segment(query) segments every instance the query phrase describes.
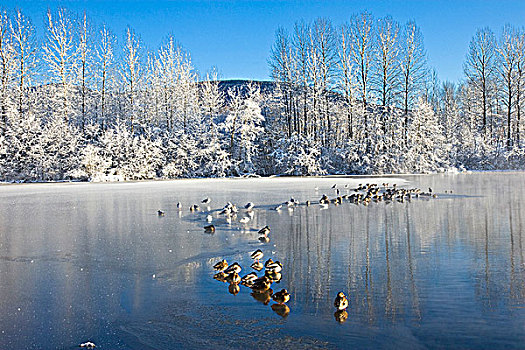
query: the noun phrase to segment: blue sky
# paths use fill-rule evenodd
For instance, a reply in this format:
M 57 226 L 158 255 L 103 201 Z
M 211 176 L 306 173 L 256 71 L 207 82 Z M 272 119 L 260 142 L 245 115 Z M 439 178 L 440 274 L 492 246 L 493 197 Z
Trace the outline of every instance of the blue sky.
M 142 1 L 138 0 L 130 1 L 62 1 L 2 0 L 1 5 L 8 9 L 19 7 L 32 18 L 39 31 L 39 35 L 43 34 L 43 18 L 48 7 L 52 9 L 62 6 L 77 12 L 86 11 L 93 21 L 99 24 L 105 22 L 121 39 L 127 25 L 131 25 L 150 49 L 157 49 L 169 32 L 190 52 L 195 65 L 200 72 L 205 72 L 215 65 L 223 79 L 243 78 L 264 80 L 270 78 L 267 62 L 275 31 L 279 25 L 292 30 L 294 22 L 301 19 L 312 20 L 320 16 L 330 18 L 334 25 L 340 25 L 349 19 L 352 14 L 366 10 L 372 13 L 376 18 L 390 15 L 401 23 L 413 18 L 421 28 L 431 65 L 437 69 L 439 79 L 457 81 L 462 78 L 462 65 L 471 38 L 477 28 L 489 26 L 497 33 L 506 22 L 520 27 L 525 24 L 525 0 L 475 1 L 416 0 L 374 1 L 309 1 L 305 0 L 281 1 L 219 1 Z

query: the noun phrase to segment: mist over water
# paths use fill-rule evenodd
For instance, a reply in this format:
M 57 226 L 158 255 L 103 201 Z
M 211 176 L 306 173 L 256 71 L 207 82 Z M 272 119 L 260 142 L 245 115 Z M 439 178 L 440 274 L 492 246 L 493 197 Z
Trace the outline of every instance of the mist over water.
M 393 183 L 393 178 L 298 178 L 202 180 L 108 184 L 57 184 L 9 185 L 0 187 L 0 349 L 72 349 L 89 339 L 102 349 L 231 348 L 267 347 L 330 348 L 521 348 L 525 342 L 525 322 L 524 197 L 524 172 L 504 172 L 451 175 L 400 176 L 394 180 L 402 187 L 432 188 L 439 198 L 421 198 L 403 202 L 375 203 L 365 206 L 346 203 L 323 210 L 316 204 L 277 211 L 272 208 L 289 199 L 317 201 L 323 195 L 336 196 L 332 184 L 337 184 L 342 194 L 361 183 Z M 251 296 L 251 289 L 241 286 L 237 295 L 230 294 L 228 285 L 212 279 L 214 265 L 218 260 L 238 261 L 243 268 L 241 276 L 252 271 L 250 253 L 259 248 L 269 257 L 283 262 L 282 280 L 272 285 L 274 293 L 285 287 L 291 294 L 286 317 L 281 316 L 271 300 L 267 305 Z M 217 211 L 229 201 L 242 208 L 249 200 L 255 203 L 253 219 L 245 225 L 238 221 L 247 214 L 242 210 L 230 225 Z M 335 321 L 333 301 L 339 290 L 349 294 L 348 318 L 343 324 Z M 265 225 L 271 226 L 270 243 L 259 243 L 257 231 Z M 216 234 L 206 234 L 203 229 L 208 214 L 212 214 Z M 188 210 L 191 204 L 200 204 L 203 211 L 194 213 Z M 199 201 L 210 196 L 209 209 Z M 177 211 L 176 202 L 183 203 L 183 211 Z M 158 209 L 165 210 L 165 216 L 157 216 Z

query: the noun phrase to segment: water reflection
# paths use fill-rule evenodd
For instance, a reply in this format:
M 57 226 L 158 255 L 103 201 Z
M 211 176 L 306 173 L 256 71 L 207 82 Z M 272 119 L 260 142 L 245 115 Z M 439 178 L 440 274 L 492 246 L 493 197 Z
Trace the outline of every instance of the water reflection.
M 432 189 L 439 194 L 438 199 L 415 198 L 401 202 L 371 202 L 367 207 L 346 202 L 323 209 L 314 202 L 336 182 L 341 184 L 365 182 L 359 179 L 267 179 L 240 181 L 189 181 L 154 184 L 5 186 L 0 189 L 0 329 L 0 348 L 41 348 L 37 340 L 47 336 L 49 348 L 69 348 L 89 339 L 111 349 L 192 347 L 193 335 L 203 333 L 201 347 L 245 347 L 261 345 L 265 334 L 277 334 L 290 343 L 342 347 L 350 343 L 365 348 L 390 346 L 405 347 L 519 348 L 525 341 L 525 266 L 523 240 L 524 173 L 486 173 L 451 176 L 406 176 L 413 186 Z M 284 272 L 267 276 L 291 293 L 289 305 L 273 303 L 271 287 L 251 290 L 234 283 L 225 285 L 211 278 L 226 282 L 226 275 L 214 274 L 213 265 L 224 258 L 247 267 L 252 263 L 249 253 L 260 248 L 266 256 L 282 262 Z M 228 221 L 216 212 L 228 200 L 241 205 L 249 200 L 256 204 L 250 213 L 241 208 L 237 219 Z M 348 310 L 334 312 L 333 299 L 340 290 L 350 295 Z M 301 202 L 311 199 L 313 204 L 273 210 L 292 195 Z M 208 208 L 189 212 L 190 203 L 200 203 L 203 192 L 213 200 Z M 271 228 L 271 241 L 261 244 L 257 231 L 268 224 Z M 210 214 L 216 232 L 211 236 L 202 231 Z M 234 332 L 247 341 L 243 343 L 222 336 Z M 158 218 L 157 209 L 163 208 L 165 215 Z M 179 211 L 175 202 L 187 203 Z M 222 316 L 209 316 L 210 309 Z M 154 339 L 169 339 L 163 344 Z M 238 221 L 249 216 L 247 223 Z M 29 221 L 25 213 L 33 213 Z

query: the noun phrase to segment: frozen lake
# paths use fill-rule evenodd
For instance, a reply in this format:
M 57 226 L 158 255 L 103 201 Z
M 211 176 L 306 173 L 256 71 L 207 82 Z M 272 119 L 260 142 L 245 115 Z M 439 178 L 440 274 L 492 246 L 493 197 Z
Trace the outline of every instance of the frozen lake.
M 525 221 L 525 172 L 506 172 L 451 175 L 405 176 L 390 178 L 298 178 L 202 180 L 105 184 L 37 184 L 0 186 L 0 349 L 76 349 L 81 342 L 93 341 L 99 349 L 254 348 L 523 348 L 525 341 Z M 266 257 L 283 262 L 282 280 L 272 285 L 274 293 L 285 287 L 291 294 L 288 314 L 251 296 L 251 289 L 241 286 L 238 295 L 229 294 L 228 284 L 213 280 L 213 265 L 222 258 L 243 265 L 241 276 L 252 271 L 250 253 L 260 247 Z M 357 205 L 348 202 L 322 210 L 318 204 L 274 211 L 274 207 L 291 198 L 316 201 L 325 193 L 334 198 L 333 183 L 345 194 L 345 184 L 373 183 L 396 182 L 402 187 L 432 188 L 439 198 L 418 198 L 411 201 Z M 242 207 L 249 201 L 256 203 L 252 220 L 245 225 L 238 221 L 246 215 L 243 209 L 230 225 L 217 211 L 230 201 Z M 341 289 L 351 296 L 347 320 L 341 323 L 336 320 L 333 300 Z M 190 204 L 199 204 L 204 197 L 212 198 L 209 205 L 216 233 L 204 233 L 208 212 L 189 212 Z M 257 231 L 265 225 L 271 226 L 270 243 L 259 243 Z M 184 203 L 182 212 L 176 209 L 176 202 Z M 165 210 L 165 216 L 157 216 L 158 209 Z

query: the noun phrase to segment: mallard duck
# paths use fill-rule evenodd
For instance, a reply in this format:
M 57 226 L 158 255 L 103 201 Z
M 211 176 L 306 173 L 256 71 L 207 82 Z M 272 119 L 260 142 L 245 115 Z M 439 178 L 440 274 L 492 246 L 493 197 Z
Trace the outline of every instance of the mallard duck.
M 233 272 L 240 273 L 242 269 L 240 265 L 236 262 L 235 262 L 229 266 L 229 267 L 224 270 L 225 273 L 229 274 Z
M 236 295 L 240 292 L 240 288 L 238 284 L 230 284 L 228 287 L 229 294 Z
M 79 345 L 79 347 L 91 349 L 96 347 L 96 345 L 92 342 L 88 341 L 88 342 L 83 343 Z
M 282 289 L 282 290 L 272 295 L 272 299 L 279 304 L 283 304 L 289 301 L 290 299 L 290 295 L 286 289 Z
M 209 226 L 204 226 L 204 229 L 206 233 L 214 233 L 215 231 L 215 226 L 213 225 L 207 225 Z
M 268 243 L 270 240 L 271 239 L 267 236 L 263 235 L 264 236 L 261 236 L 258 238 L 260 242 L 264 243 Z
M 257 262 L 259 262 L 259 260 L 263 258 L 264 254 L 260 249 L 258 249 L 251 254 L 251 258 Z
M 334 313 L 334 317 L 336 321 L 340 323 L 344 323 L 347 319 L 348 318 L 348 314 L 346 310 L 338 310 Z
M 190 207 L 190 211 L 194 212 L 195 211 L 199 211 L 200 209 L 201 208 L 197 205 L 195 204 Z
M 268 271 L 268 269 L 265 273 L 265 277 L 266 276 L 270 279 L 272 283 L 278 283 L 280 282 L 282 278 L 282 274 L 280 272 L 276 272 Z
M 277 273 L 282 271 L 282 264 L 278 261 L 276 261 L 272 263 L 267 265 L 266 268 L 268 270 L 272 272 Z
M 159 217 L 160 216 L 164 216 L 165 214 L 165 212 L 161 210 L 159 210 L 157 212 Z
M 254 204 L 252 202 L 248 202 L 245 206 L 245 208 L 247 211 L 251 211 L 254 207 Z
M 284 318 L 287 317 L 290 312 L 290 308 L 285 304 L 273 304 L 271 307 L 271 308 L 275 313 Z
M 214 269 L 218 271 L 222 271 L 228 267 L 228 264 L 226 260 L 224 259 L 216 263 L 213 267 Z
M 268 225 L 267 225 L 258 231 L 258 233 L 261 235 L 268 235 L 270 233 L 270 229 Z
M 214 279 L 222 282 L 226 282 L 226 277 L 228 276 L 225 272 L 221 271 L 217 273 L 213 276 Z
M 252 272 L 246 275 L 241 278 L 241 282 L 248 285 L 252 285 L 254 281 L 258 278 L 257 274 L 254 272 Z
M 253 270 L 261 271 L 263 268 L 263 264 L 261 262 L 257 261 L 255 262 L 251 265 L 251 268 L 255 269 Z
M 267 267 L 268 265 L 273 263 L 273 262 L 272 258 L 270 258 L 265 262 L 264 267 Z
M 349 303 L 347 298 L 344 292 L 339 292 L 335 299 L 334 304 L 335 307 L 339 310 L 344 310 L 348 307 Z
M 231 273 L 224 279 L 231 284 L 239 284 L 241 281 L 241 279 L 238 273 L 234 271 L 234 272 Z
M 253 281 L 253 283 L 251 287 L 253 291 L 262 292 L 266 291 L 270 288 L 271 284 L 271 281 L 265 276 L 262 277 L 264 278 L 259 278 Z
M 207 198 L 204 199 L 200 202 L 204 204 L 209 204 L 211 201 L 211 199 L 207 197 Z

